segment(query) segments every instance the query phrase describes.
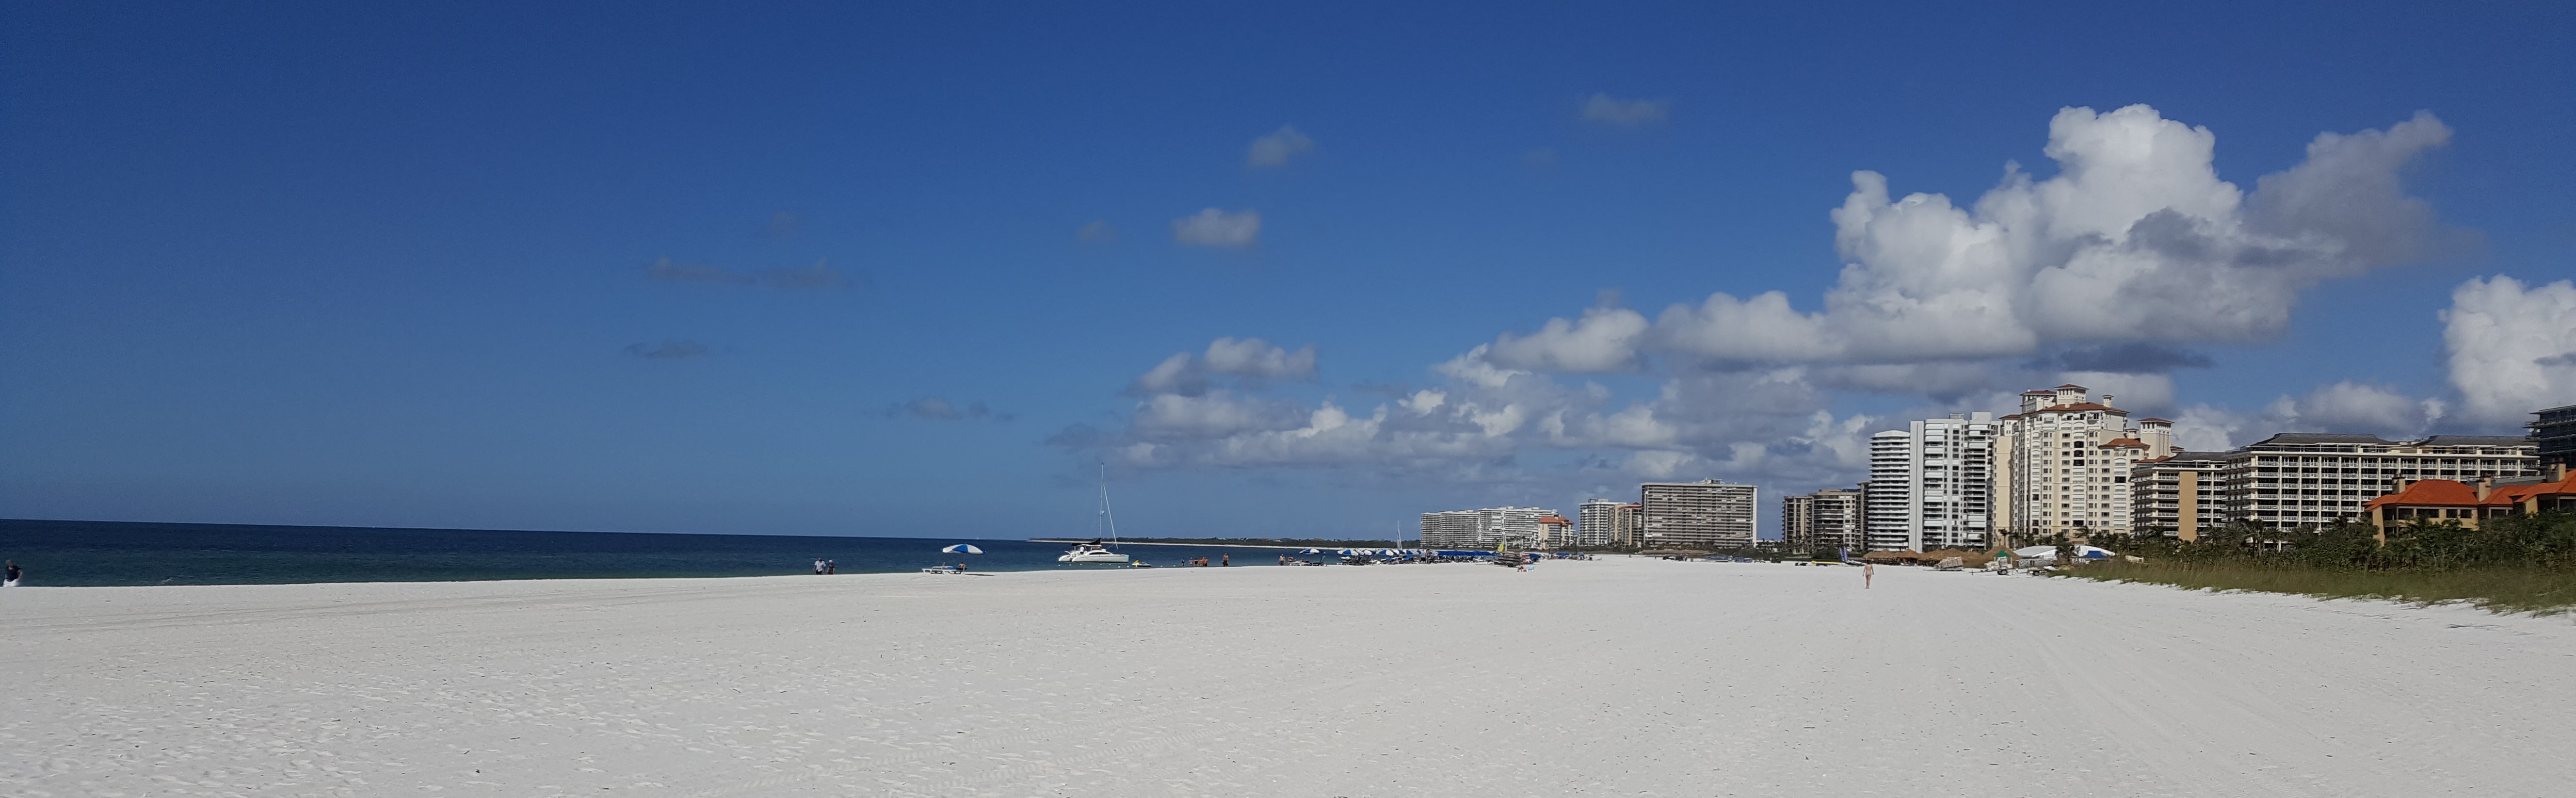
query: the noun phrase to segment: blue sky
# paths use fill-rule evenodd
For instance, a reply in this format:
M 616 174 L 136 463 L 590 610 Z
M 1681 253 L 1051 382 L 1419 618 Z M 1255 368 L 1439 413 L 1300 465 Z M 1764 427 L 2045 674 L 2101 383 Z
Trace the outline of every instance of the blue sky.
M 431 7 L 17 4 L 0 20 L 0 517 L 1017 538 L 1088 529 L 1094 464 L 1107 461 L 1127 529 L 1140 534 L 1356 535 L 1392 531 L 1428 509 L 1631 494 L 1637 479 L 1718 477 L 1796 493 L 1858 479 L 1848 443 L 1925 413 L 2005 409 L 2011 393 L 2086 375 L 2211 446 L 2296 428 L 2404 433 L 2514 431 L 2518 412 L 2576 400 L 2576 209 L 2571 14 L 2564 4 L 2068 7 L 2062 4 L 1739 11 L 1633 5 L 1575 8 L 937 7 L 442 4 Z M 2030 246 L 1934 264 L 1922 248 L 1982 231 Z M 1999 187 L 2032 215 L 1940 217 L 1918 191 L 1967 209 Z M 2059 142 L 2104 168 L 2076 181 L 2049 149 Z M 1989 300 L 1977 325 L 1922 309 Z M 1884 175 L 1885 199 L 1854 198 L 1859 170 Z M 1881 225 L 1837 229 L 1847 201 Z

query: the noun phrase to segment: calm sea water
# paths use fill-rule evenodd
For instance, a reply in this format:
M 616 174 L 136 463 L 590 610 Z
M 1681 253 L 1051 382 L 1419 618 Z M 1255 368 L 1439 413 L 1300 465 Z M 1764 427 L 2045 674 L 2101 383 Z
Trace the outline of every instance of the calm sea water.
M 1062 565 L 1053 561 L 1067 546 L 1001 540 L 302 527 L 22 520 L 0 520 L 0 555 L 26 569 L 25 586 L 79 586 L 479 580 L 558 578 L 714 577 L 809 574 L 814 558 L 835 560 L 840 573 L 907 572 L 943 562 L 966 561 L 973 570 L 1008 571 L 1104 568 Z M 1191 558 L 1231 556 L 1237 566 L 1276 565 L 1282 550 L 1240 547 L 1135 545 L 1119 549 L 1156 566 L 1180 566 Z M 987 552 L 981 556 L 941 554 L 939 548 L 968 542 Z

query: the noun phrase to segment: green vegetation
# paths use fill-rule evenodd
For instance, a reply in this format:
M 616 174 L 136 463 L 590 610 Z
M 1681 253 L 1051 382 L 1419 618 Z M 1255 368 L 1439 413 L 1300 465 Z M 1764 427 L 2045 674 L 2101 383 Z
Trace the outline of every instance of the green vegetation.
M 2235 525 L 2191 543 L 2160 536 L 2096 538 L 2094 545 L 2145 559 L 2142 564 L 2118 560 L 2081 565 L 2063 573 L 2082 578 L 2167 584 L 2190 589 L 2264 591 L 2338 598 L 2378 598 L 2417 603 L 2464 602 L 2498 613 L 2560 614 L 2576 608 L 2576 515 L 2549 513 L 2488 519 L 2476 530 L 2452 521 L 2413 521 L 2390 529 L 2386 546 L 2379 545 L 2371 525 L 2351 523 L 2287 530 Z

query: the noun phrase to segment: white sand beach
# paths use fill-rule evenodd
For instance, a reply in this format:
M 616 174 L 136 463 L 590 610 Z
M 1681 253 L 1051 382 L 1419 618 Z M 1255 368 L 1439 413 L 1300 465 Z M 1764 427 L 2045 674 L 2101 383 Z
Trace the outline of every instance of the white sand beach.
M 1473 565 L 1011 573 L 994 576 L 865 575 L 739 579 L 0 590 L 0 794 L 17 796 L 308 795 L 1561 796 L 2529 796 L 2563 794 L 2576 779 L 2576 622 L 2393 605 L 1886 568 L 1867 592 L 1857 569 L 1613 559 L 1516 571 Z

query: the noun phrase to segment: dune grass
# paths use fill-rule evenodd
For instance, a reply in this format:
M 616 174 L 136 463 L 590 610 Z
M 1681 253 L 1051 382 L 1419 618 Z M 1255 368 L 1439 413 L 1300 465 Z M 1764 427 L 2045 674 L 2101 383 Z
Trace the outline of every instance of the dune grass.
M 2164 584 L 2190 589 L 2236 590 L 2306 595 L 2324 598 L 2375 598 L 2419 604 L 2466 603 L 2500 614 L 2559 615 L 2576 608 L 2576 571 L 2554 568 L 2499 566 L 2444 569 L 2401 569 L 2375 570 L 2315 568 L 2244 562 L 2151 562 L 2145 563 L 2103 562 L 2074 569 L 2066 575 L 2088 579 Z

